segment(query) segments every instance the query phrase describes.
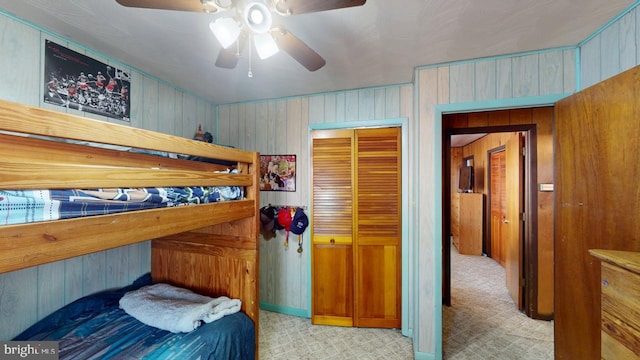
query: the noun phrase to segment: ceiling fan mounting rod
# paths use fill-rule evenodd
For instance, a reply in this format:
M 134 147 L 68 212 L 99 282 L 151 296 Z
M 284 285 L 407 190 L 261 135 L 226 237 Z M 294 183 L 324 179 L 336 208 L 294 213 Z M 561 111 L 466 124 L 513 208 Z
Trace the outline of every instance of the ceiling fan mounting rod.
M 249 78 L 251 78 L 253 77 L 252 68 L 252 53 L 251 46 L 249 46 L 249 65 L 248 74 L 247 74 Z

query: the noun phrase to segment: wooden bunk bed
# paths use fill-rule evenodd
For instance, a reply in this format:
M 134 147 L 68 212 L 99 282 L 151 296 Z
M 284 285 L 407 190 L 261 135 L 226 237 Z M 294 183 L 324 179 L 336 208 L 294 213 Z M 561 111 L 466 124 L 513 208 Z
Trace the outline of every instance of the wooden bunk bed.
M 151 275 L 153 283 L 162 282 L 187 288 L 204 295 L 234 298 L 242 300 L 242 311 L 254 322 L 257 358 L 258 310 L 259 154 L 169 135 L 0 100 L 0 189 L 22 190 L 39 189 L 73 189 L 218 186 L 223 187 L 241 187 L 244 197 L 239 200 L 173 207 L 166 207 L 58 220 L 4 225 L 0 225 L 0 273 L 8 272 L 152 239 Z M 165 154 L 179 154 L 178 158 L 157 156 L 159 152 Z M 225 172 L 231 163 L 238 173 Z M 194 158 L 207 161 L 187 160 Z

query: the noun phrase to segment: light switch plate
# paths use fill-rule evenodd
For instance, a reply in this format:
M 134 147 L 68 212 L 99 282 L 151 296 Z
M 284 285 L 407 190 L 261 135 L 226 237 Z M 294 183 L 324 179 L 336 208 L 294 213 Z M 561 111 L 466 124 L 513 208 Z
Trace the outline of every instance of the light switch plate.
M 554 184 L 552 183 L 540 183 L 539 186 L 539 191 L 544 192 L 550 192 L 554 191 Z

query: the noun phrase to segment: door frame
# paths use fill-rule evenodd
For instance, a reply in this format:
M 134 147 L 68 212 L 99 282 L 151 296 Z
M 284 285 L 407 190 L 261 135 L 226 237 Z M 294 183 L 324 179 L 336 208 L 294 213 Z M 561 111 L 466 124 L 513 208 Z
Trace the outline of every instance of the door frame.
M 537 173 L 537 133 L 535 124 L 497 126 L 466 128 L 445 128 L 443 123 L 442 130 L 442 151 L 443 155 L 442 162 L 443 185 L 442 208 L 443 233 L 442 242 L 443 255 L 442 262 L 442 303 L 447 306 L 451 306 L 451 244 L 449 235 L 451 231 L 451 186 L 449 180 L 451 176 L 451 136 L 458 134 L 511 132 L 525 132 L 524 198 L 525 204 L 524 209 L 525 215 L 523 239 L 523 249 L 524 259 L 522 259 L 523 272 L 526 282 L 524 289 L 524 306 L 525 314 L 532 318 L 539 318 L 537 311 L 537 301 L 538 293 L 537 288 L 538 256 L 537 247 L 538 243 L 537 234 L 537 199 L 536 195 Z M 483 244 L 486 240 L 488 231 L 484 231 Z M 487 220 L 485 216 L 485 230 Z
M 436 359 L 442 359 L 443 339 L 443 324 L 444 284 L 444 236 L 448 235 L 444 230 L 444 219 L 449 215 L 445 216 L 443 200 L 445 195 L 443 187 L 443 157 L 435 155 L 433 159 L 434 163 L 433 173 L 435 181 L 434 190 L 436 195 L 433 199 L 434 215 L 434 224 L 431 234 L 427 234 L 433 238 L 433 262 L 433 293 L 432 298 L 434 311 L 432 320 L 436 322 L 434 338 Z M 520 97 L 516 98 L 506 98 L 502 99 L 440 104 L 433 107 L 433 114 L 428 109 L 428 118 L 433 120 L 433 128 L 429 132 L 434 142 L 430 148 L 433 152 L 444 151 L 446 138 L 443 131 L 442 114 L 478 111 L 485 111 L 511 109 L 547 106 L 555 106 L 556 102 L 573 94 L 568 92 L 564 93 Z M 420 101 L 416 95 L 414 113 L 420 115 Z M 414 141 L 418 141 L 419 131 L 415 131 Z M 413 236 L 418 239 L 414 229 Z M 419 322 L 417 316 L 415 321 Z
M 487 179 L 488 193 L 486 194 L 488 206 L 487 207 L 488 213 L 487 215 L 488 219 L 486 219 L 485 224 L 487 230 L 487 234 L 483 240 L 483 250 L 485 254 L 489 257 L 493 258 L 492 249 L 491 251 L 492 241 L 492 224 L 491 217 L 492 215 L 491 210 L 492 198 L 493 194 L 491 190 L 492 182 L 492 163 L 491 156 L 496 153 L 506 151 L 506 147 L 504 144 L 497 147 L 489 149 L 487 152 Z

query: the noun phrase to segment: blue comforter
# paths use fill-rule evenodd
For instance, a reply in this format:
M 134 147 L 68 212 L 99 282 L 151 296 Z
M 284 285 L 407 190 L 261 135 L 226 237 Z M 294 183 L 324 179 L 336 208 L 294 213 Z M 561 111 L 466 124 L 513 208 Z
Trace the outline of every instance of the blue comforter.
M 145 325 L 124 312 L 118 305 L 119 299 L 127 292 L 151 283 L 150 276 L 146 275 L 131 285 L 115 291 L 108 291 L 82 298 L 62 308 L 43 319 L 16 337 L 15 341 L 33 340 L 48 341 L 59 341 L 59 359 L 239 359 L 255 359 L 255 330 L 253 322 L 244 314 L 240 312 L 226 316 L 209 324 L 205 324 L 190 333 L 173 333 Z
M 86 216 L 101 215 L 147 209 L 195 204 L 200 204 L 242 199 L 243 195 L 242 187 L 170 187 L 166 188 L 109 189 L 63 190 L 0 190 L 0 225 L 5 225 L 74 218 Z

